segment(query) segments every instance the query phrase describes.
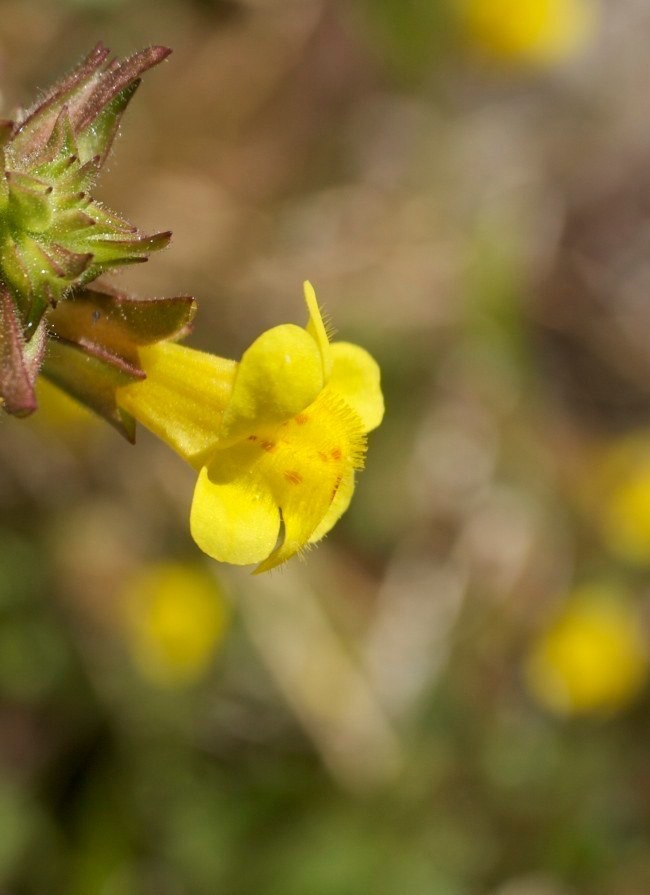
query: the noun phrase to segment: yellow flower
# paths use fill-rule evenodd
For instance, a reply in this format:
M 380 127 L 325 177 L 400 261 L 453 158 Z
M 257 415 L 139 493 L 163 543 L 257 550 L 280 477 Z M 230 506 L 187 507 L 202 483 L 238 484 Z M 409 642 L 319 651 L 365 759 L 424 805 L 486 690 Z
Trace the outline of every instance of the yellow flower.
M 584 488 L 588 511 L 598 527 L 603 540 L 610 551 L 625 561 L 642 565 L 650 563 L 650 432 L 640 431 L 620 439 L 599 458 L 600 462 L 590 467 Z
M 502 61 L 518 63 L 543 63 L 552 62 L 569 55 L 578 49 L 590 33 L 594 10 L 587 0 L 459 0 L 462 23 L 470 40 L 479 48 Z
M 604 585 L 592 585 L 580 589 L 573 593 L 551 625 L 533 646 L 526 665 L 526 676 L 530 690 L 541 704 L 560 714 L 586 713 L 623 707 L 637 695 L 647 677 L 647 650 L 638 615 L 627 595 Z
M 228 623 L 228 608 L 218 587 L 208 574 L 195 566 L 181 563 L 162 563 L 144 568 L 125 586 L 123 605 L 125 632 L 134 660 L 145 677 L 157 684 L 170 685 L 185 685 L 200 679 L 207 670 L 215 650 L 222 639 Z
M 192 536 L 204 552 L 217 560 L 237 564 L 259 563 L 256 572 L 271 569 L 324 536 L 348 507 L 354 488 L 355 470 L 362 467 L 365 453 L 365 434 L 380 424 L 384 409 L 378 365 L 363 348 L 344 342 L 330 343 L 311 284 L 304 285 L 309 320 L 305 329 L 289 323 L 265 331 L 247 350 L 238 363 L 172 343 L 163 343 L 140 349 L 140 360 L 148 378 L 118 390 L 118 404 L 171 446 L 199 472 L 190 518 Z

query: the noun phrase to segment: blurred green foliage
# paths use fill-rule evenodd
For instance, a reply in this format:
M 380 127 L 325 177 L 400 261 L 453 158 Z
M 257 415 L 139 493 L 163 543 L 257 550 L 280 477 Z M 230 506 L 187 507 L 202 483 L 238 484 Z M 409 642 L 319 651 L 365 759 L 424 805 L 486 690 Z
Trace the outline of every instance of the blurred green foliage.
M 446 2 L 429 3 L 422 0 L 362 0 L 364 20 L 361 27 L 369 32 L 373 40 L 373 48 L 383 62 L 393 67 L 396 74 L 414 79 L 430 72 L 437 57 L 445 47 L 445 38 L 449 32 L 452 17 L 452 13 Z

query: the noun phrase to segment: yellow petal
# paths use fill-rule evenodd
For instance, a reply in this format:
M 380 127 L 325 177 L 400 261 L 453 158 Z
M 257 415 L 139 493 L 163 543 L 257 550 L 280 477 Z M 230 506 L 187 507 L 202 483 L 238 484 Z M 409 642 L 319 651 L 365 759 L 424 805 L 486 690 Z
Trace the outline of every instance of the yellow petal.
M 331 505 L 332 493 L 325 479 L 312 479 L 309 483 L 301 479 L 301 473 L 295 472 L 294 483 L 291 487 L 302 491 L 294 495 L 290 494 L 288 489 L 284 489 L 282 508 L 283 530 L 281 544 L 254 570 L 256 574 L 275 568 L 294 556 L 307 546 L 315 529 L 327 513 Z
M 237 365 L 234 361 L 224 359 L 174 343 L 162 342 L 155 345 L 139 349 L 140 362 L 148 378 L 117 389 L 117 401 L 120 406 L 168 444 L 190 463 L 197 466 L 197 458 L 213 448 L 217 441 L 223 412 L 232 391 Z
M 346 507 L 353 484 L 353 469 L 362 467 L 365 442 L 359 418 L 328 385 L 305 410 L 283 423 L 263 427 L 233 445 L 215 448 L 207 469 L 202 470 L 196 490 L 191 517 L 192 534 L 201 548 L 214 558 L 238 564 L 262 562 L 256 571 L 265 571 L 280 564 L 307 546 L 317 530 L 327 531 Z M 284 524 L 281 542 L 276 550 L 281 518 Z
M 308 310 L 309 316 L 309 320 L 306 328 L 308 332 L 317 343 L 321 357 L 322 364 L 323 368 L 324 380 L 328 381 L 332 368 L 332 359 L 329 340 L 327 332 L 317 300 L 314 288 L 308 280 L 303 283 L 304 295 Z
M 353 479 L 353 469 L 361 467 L 365 445 L 358 417 L 327 387 L 313 404 L 297 417 L 276 430 L 276 440 L 259 442 L 260 453 L 256 473 L 268 483 L 275 501 L 281 509 L 284 526 L 281 545 L 257 568 L 256 572 L 266 571 L 284 562 L 309 544 L 326 519 L 324 530 L 328 530 L 344 509 L 348 487 L 347 478 Z M 342 498 L 333 513 L 331 509 L 344 482 Z
M 333 363 L 330 386 L 357 414 L 362 422 L 365 432 L 371 431 L 381 423 L 384 413 L 384 402 L 380 384 L 380 370 L 378 365 L 368 352 L 356 345 L 345 342 L 336 342 L 331 347 Z
M 344 476 L 329 509 L 319 524 L 308 539 L 310 544 L 316 543 L 328 533 L 348 508 L 355 488 L 355 477 L 354 470 L 350 469 Z
M 250 447 L 246 444 L 216 452 L 213 462 L 201 470 L 194 494 L 190 519 L 191 534 L 198 546 L 211 557 L 219 561 L 242 565 L 259 562 L 269 555 L 277 542 L 280 526 L 280 513 L 263 480 L 251 473 Z
M 281 543 L 255 570 L 256 574 L 275 568 L 295 555 L 307 545 L 315 529 L 327 513 L 332 501 L 332 495 L 335 484 L 326 476 L 319 478 L 303 478 L 303 473 L 292 469 L 293 478 L 291 483 L 280 489 L 280 498 L 282 503 L 283 534 Z
M 314 400 L 323 387 L 323 369 L 319 349 L 313 337 L 305 330 L 292 324 L 285 324 L 266 331 L 246 350 L 239 366 L 231 399 L 224 415 L 220 435 L 222 443 L 230 443 L 264 425 L 280 423 L 298 414 Z

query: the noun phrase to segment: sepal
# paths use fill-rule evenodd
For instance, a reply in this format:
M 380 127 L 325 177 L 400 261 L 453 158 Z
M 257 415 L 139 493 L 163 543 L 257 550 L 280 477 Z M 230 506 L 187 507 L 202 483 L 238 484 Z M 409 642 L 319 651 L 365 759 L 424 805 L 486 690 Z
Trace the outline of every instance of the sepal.
M 37 402 L 34 388 L 45 346 L 45 328 L 41 325 L 28 344 L 25 340 L 19 315 L 9 294 L 4 288 L 0 288 L 0 395 L 5 411 L 16 416 L 27 416 L 36 410 Z
M 116 357 L 99 357 L 86 350 L 81 346 L 61 340 L 50 339 L 41 373 L 50 381 L 69 395 L 101 416 L 107 421 L 131 443 L 135 442 L 135 424 L 132 417 L 118 406 L 115 400 L 116 389 L 140 378 L 144 378 L 144 374 L 135 367 L 131 367 Z
M 59 338 L 86 347 L 96 345 L 132 364 L 137 365 L 137 348 L 164 340 L 177 339 L 187 332 L 196 311 L 196 304 L 193 298 L 187 296 L 155 299 L 138 299 L 104 285 L 100 288 L 87 288 L 75 295 L 74 300 L 63 302 L 50 312 L 48 319 L 52 334 Z
M 51 338 L 42 369 L 44 375 L 71 396 L 102 416 L 132 442 L 134 438 L 134 427 L 130 415 L 117 405 L 115 397 L 116 389 L 146 377 L 140 365 L 138 348 L 165 340 L 179 338 L 187 332 L 196 309 L 195 301 L 190 297 L 138 299 L 105 286 L 101 289 L 83 289 L 70 300 L 61 303 L 47 315 Z
M 12 151 L 15 161 L 40 150 L 47 144 L 62 110 L 66 107 L 75 135 L 80 135 L 83 153 L 82 163 L 98 153 L 105 158 L 125 108 L 138 85 L 140 76 L 168 56 L 171 51 L 164 47 L 149 47 L 122 61 L 115 60 L 105 66 L 110 50 L 99 43 L 76 68 L 45 94 L 43 98 L 14 125 L 11 139 Z M 94 125 L 98 126 L 92 135 Z

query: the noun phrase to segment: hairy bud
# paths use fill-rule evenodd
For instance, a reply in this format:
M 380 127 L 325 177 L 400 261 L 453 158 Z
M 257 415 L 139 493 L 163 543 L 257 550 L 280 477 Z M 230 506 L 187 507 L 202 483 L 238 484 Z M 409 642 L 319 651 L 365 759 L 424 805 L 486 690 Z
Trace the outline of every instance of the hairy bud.
M 166 58 L 170 51 L 163 47 L 149 47 L 124 60 L 109 61 L 109 50 L 99 43 L 75 69 L 44 95 L 33 108 L 19 115 L 16 121 L 0 121 L 0 250 L 0 394 L 5 411 L 22 416 L 35 410 L 34 380 L 50 351 L 45 349 L 46 335 L 65 340 L 46 319 L 60 303 L 88 305 L 88 293 L 83 288 L 110 269 L 147 260 L 148 254 L 166 246 L 172 234 L 166 231 L 148 237 L 116 213 L 105 208 L 90 195 L 112 145 L 122 115 L 140 83 L 140 75 Z M 95 327 L 86 337 L 76 332 L 74 344 L 94 357 L 111 355 L 110 348 L 99 344 Z M 149 302 L 151 315 L 160 315 L 160 302 Z

